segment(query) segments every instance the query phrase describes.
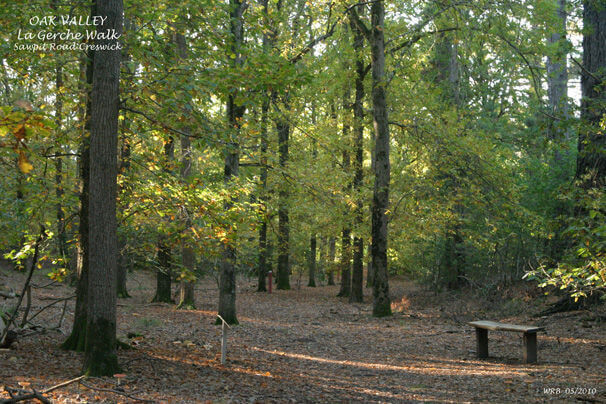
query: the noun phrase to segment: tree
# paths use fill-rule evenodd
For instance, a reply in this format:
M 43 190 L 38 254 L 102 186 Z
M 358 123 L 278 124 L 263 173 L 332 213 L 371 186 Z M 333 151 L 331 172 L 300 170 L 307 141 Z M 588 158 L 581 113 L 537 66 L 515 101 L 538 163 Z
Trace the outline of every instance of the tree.
M 548 57 L 546 65 L 547 69 L 548 97 L 550 112 L 555 119 L 560 121 L 567 118 L 569 108 L 568 103 L 568 77 L 567 64 L 568 46 L 566 38 L 566 27 L 567 19 L 566 0 L 557 0 L 557 14 L 556 18 L 557 24 L 553 33 L 548 37 L 548 43 L 556 48 L 552 50 L 553 54 Z M 562 126 L 561 123 L 556 121 L 550 129 L 550 138 L 556 138 L 563 133 L 554 126 Z
M 388 220 L 387 211 L 389 203 L 390 169 L 390 142 L 386 90 L 384 28 L 384 1 L 375 1 L 371 6 L 371 18 L 370 41 L 372 61 L 372 88 L 373 116 L 375 135 L 375 178 L 372 207 L 372 263 L 374 279 L 373 292 L 373 316 L 380 317 L 391 315 L 391 306 L 389 294 L 388 277 L 387 245 L 388 239 Z
M 93 79 L 94 59 L 95 52 L 90 48 L 85 56 L 81 57 L 80 64 L 79 92 L 85 106 L 84 110 L 79 111 L 81 126 L 78 169 L 79 177 L 79 211 L 78 240 L 76 246 L 76 273 L 77 277 L 76 290 L 76 305 L 71 333 L 61 346 L 63 349 L 72 350 L 80 352 L 85 350 L 89 290 L 88 278 L 90 257 L 89 244 L 89 199 L 90 177 L 90 138 L 91 92 Z M 91 15 L 96 15 L 95 2 L 91 7 Z
M 440 101 L 446 111 L 455 110 L 458 116 L 462 101 L 460 86 L 460 71 L 458 59 L 458 47 L 452 36 L 453 32 L 438 32 L 436 40 L 435 49 L 432 62 L 435 73 L 435 83 L 440 95 Z M 461 224 L 464 220 L 464 206 L 460 203 L 456 203 L 448 210 L 452 218 L 446 225 L 444 247 L 444 265 L 449 288 L 456 289 L 466 284 L 465 261 L 465 252 Z M 460 183 L 464 181 L 466 173 L 464 167 L 456 167 L 448 166 L 447 170 L 439 174 L 438 179 L 444 183 L 451 199 L 455 200 L 461 191 Z M 449 20 L 446 25 L 442 18 L 435 22 L 440 30 L 448 29 Z M 441 167 L 440 161 L 445 157 L 441 153 L 437 158 L 436 166 Z
M 268 161 L 267 157 L 268 149 L 268 116 L 270 103 L 270 99 L 267 95 L 267 89 L 263 88 L 264 95 L 261 108 L 261 129 L 260 150 L 261 154 L 260 159 L 260 180 L 261 224 L 259 228 L 259 245 L 258 268 L 258 283 L 257 292 L 266 292 L 266 276 L 271 266 L 268 254 L 268 209 L 269 197 L 267 188 L 268 170 Z M 267 29 L 263 34 L 262 43 L 264 56 L 270 52 L 275 38 Z M 268 0 L 260 0 L 260 3 L 263 8 L 263 17 L 267 25 L 269 22 L 269 17 Z
M 356 197 L 355 220 L 356 233 L 354 237 L 353 248 L 353 261 L 350 302 L 363 302 L 363 270 L 364 248 L 364 239 L 361 235 L 362 231 L 363 220 L 364 200 L 362 195 L 363 175 L 363 163 L 364 151 L 363 147 L 364 135 L 364 113 L 363 104 L 365 95 L 364 84 L 364 80 L 367 70 L 366 70 L 362 53 L 364 49 L 364 35 L 361 28 L 357 26 L 354 20 L 350 17 L 350 24 L 353 35 L 353 48 L 356 57 L 355 64 L 355 99 L 353 104 L 354 122 L 354 138 L 353 142 L 355 154 L 353 165 L 354 171 L 353 189 Z
M 117 145 L 120 67 L 121 56 L 118 39 L 97 39 L 96 44 L 107 49 L 95 51 L 91 97 L 90 179 L 89 202 L 89 245 L 90 255 L 88 281 L 87 335 L 85 353 L 85 373 L 95 376 L 111 376 L 119 369 L 116 352 L 116 298 L 117 234 L 116 212 L 117 180 Z M 97 33 L 102 35 L 109 30 L 118 36 L 122 35 L 123 7 L 122 0 L 109 0 L 96 3 L 96 12 L 107 19 L 97 27 Z
M 593 188 L 603 189 L 606 184 L 606 159 L 604 150 L 606 150 L 606 138 L 600 131 L 600 127 L 603 123 L 606 106 L 606 92 L 604 88 L 606 75 L 606 2 L 602 0 L 585 0 L 583 12 L 584 35 L 583 40 L 583 60 L 581 80 L 582 91 L 581 118 L 584 128 L 580 131 L 578 142 L 578 154 L 576 175 L 580 183 L 580 188 L 586 190 Z
M 348 214 L 349 209 L 346 205 L 344 215 L 344 221 L 341 236 L 341 260 L 340 264 L 341 274 L 341 282 L 339 292 L 337 296 L 342 297 L 349 297 L 351 292 L 351 221 Z M 350 99 L 350 88 L 348 83 L 345 87 L 342 100 L 343 114 L 342 139 L 343 139 L 342 160 L 342 166 L 345 173 L 349 174 L 351 165 L 350 150 L 350 129 L 347 113 L 349 109 Z M 344 187 L 344 194 L 347 195 L 351 190 L 351 182 L 347 181 Z
M 127 211 L 129 206 L 128 184 L 129 180 L 128 173 L 131 166 L 131 140 L 129 135 L 130 127 L 130 120 L 125 117 L 122 123 L 122 132 L 120 152 L 119 174 L 122 178 L 119 185 L 118 193 L 119 195 L 119 211 Z M 130 298 L 126 284 L 127 278 L 127 271 L 130 265 L 130 260 L 128 256 L 127 249 L 128 244 L 126 232 L 126 225 L 122 220 L 119 224 L 118 241 L 119 256 L 118 260 L 117 279 L 117 294 L 119 298 Z M 131 59 L 129 46 L 125 45 L 122 50 L 122 63 L 129 78 L 125 84 L 128 88 L 133 84 L 130 79 L 133 73 L 130 68 L 129 63 Z M 124 31 L 135 31 L 134 26 L 129 19 L 125 19 L 124 24 Z
M 290 282 L 289 278 L 290 266 L 290 237 L 289 214 L 289 208 L 288 203 L 289 193 L 287 184 L 283 183 L 280 187 L 278 193 L 278 220 L 279 220 L 277 241 L 278 245 L 278 258 L 276 288 L 284 290 L 290 289 Z M 276 123 L 276 127 L 278 135 L 279 165 L 282 170 L 286 170 L 287 164 L 289 157 L 289 147 L 290 125 L 285 117 L 279 117 Z M 282 99 L 283 111 L 278 113 L 282 114 L 289 110 L 289 95 L 285 94 Z
M 182 275 L 178 308 L 187 308 L 191 309 L 195 308 L 195 275 L 193 274 L 195 269 L 195 253 L 190 240 L 187 238 L 182 241 L 181 250 L 182 264 L 186 272 Z M 191 178 L 192 162 L 192 149 L 190 135 L 191 130 L 187 124 L 182 130 L 181 141 L 181 179 L 186 185 Z M 177 32 L 175 37 L 179 59 L 183 61 L 187 59 L 187 45 L 185 37 L 181 32 Z M 186 122 L 189 119 L 188 112 L 192 107 L 188 99 L 187 92 L 183 92 L 181 96 L 183 100 L 183 118 Z M 190 234 L 191 233 L 192 221 L 187 207 L 183 207 L 181 213 L 184 218 L 184 226 Z
M 171 247 L 170 243 L 167 239 L 169 231 L 165 231 L 161 228 L 158 235 L 157 248 L 157 261 L 158 267 L 156 271 L 156 292 L 151 302 L 156 302 L 173 303 L 172 294 L 173 260 Z M 170 135 L 164 143 L 164 153 L 163 170 L 167 175 L 167 181 L 172 171 L 172 166 L 174 163 L 174 138 Z M 165 221 L 168 222 L 169 218 L 165 218 Z
M 223 248 L 219 289 L 219 315 L 229 324 L 237 324 L 236 309 L 236 275 L 235 271 L 236 261 L 236 247 L 227 243 Z M 238 177 L 239 167 L 239 138 L 242 121 L 246 108 L 238 101 L 239 93 L 237 85 L 229 92 L 227 104 L 227 115 L 229 128 L 231 132 L 231 137 L 225 151 L 225 157 L 224 180 L 227 185 L 234 179 Z M 229 25 L 232 38 L 229 52 L 232 68 L 236 69 L 241 68 L 244 62 L 242 58 L 243 30 L 243 13 L 246 8 L 246 1 L 230 0 L 230 13 Z M 228 200 L 225 207 L 226 211 L 230 209 L 233 202 Z

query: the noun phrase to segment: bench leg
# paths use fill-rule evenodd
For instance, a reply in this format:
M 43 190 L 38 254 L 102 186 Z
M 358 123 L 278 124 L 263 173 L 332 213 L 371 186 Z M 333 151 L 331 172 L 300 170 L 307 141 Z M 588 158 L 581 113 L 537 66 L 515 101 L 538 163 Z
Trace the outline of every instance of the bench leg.
M 488 358 L 488 330 L 479 328 L 476 328 L 477 351 L 478 358 Z
M 523 333 L 524 349 L 524 363 L 537 363 L 537 333 Z

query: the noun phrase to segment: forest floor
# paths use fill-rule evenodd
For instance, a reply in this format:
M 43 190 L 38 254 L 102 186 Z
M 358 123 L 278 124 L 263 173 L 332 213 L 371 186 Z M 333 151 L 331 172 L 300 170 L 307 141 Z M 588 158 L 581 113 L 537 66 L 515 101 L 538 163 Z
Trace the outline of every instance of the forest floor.
M 237 305 L 240 325 L 229 329 L 228 361 L 224 367 L 220 363 L 220 326 L 214 326 L 218 296 L 216 281 L 211 278 L 201 280 L 196 286 L 197 310 L 176 310 L 174 305 L 150 303 L 156 283 L 152 274 L 140 272 L 130 276 L 129 288 L 132 298 L 118 300 L 118 337 L 135 349 L 118 351 L 125 378 L 88 378 L 85 383 L 94 389 L 75 383 L 48 393 L 48 399 L 60 403 L 105 402 L 135 402 L 131 398 L 98 388 L 120 391 L 133 397 L 165 403 L 224 402 L 258 403 L 274 402 L 455 402 L 525 403 L 550 401 L 563 402 L 606 402 L 606 325 L 603 306 L 596 312 L 578 311 L 533 318 L 537 310 L 536 298 L 523 285 L 510 296 L 478 299 L 466 291 L 436 294 L 411 282 L 398 279 L 390 281 L 394 316 L 378 320 L 371 316 L 371 290 L 365 289 L 365 304 L 349 304 L 345 298 L 337 298 L 338 286 L 302 287 L 287 291 L 257 294 L 253 280 L 239 280 Z M 78 376 L 82 365 L 82 354 L 63 351 L 58 347 L 70 331 L 74 305 L 73 298 L 67 305 L 66 315 L 59 332 L 51 331 L 21 339 L 9 350 L 0 350 L 0 398 L 10 398 L 4 387 L 42 390 Z M 538 364 L 523 364 L 521 334 L 508 332 L 489 332 L 490 359 L 476 359 L 475 331 L 465 322 L 486 319 L 543 326 L 547 329 L 538 336 Z M 43 289 L 34 289 L 31 314 L 50 303 L 49 299 L 73 295 L 73 289 L 65 285 L 56 285 Z M 64 304 L 60 303 L 40 313 L 32 322 L 52 327 L 59 322 Z M 19 290 L 25 275 L 5 270 L 0 272 L 0 285 Z M 38 285 L 49 283 L 43 274 L 37 274 L 32 282 Z

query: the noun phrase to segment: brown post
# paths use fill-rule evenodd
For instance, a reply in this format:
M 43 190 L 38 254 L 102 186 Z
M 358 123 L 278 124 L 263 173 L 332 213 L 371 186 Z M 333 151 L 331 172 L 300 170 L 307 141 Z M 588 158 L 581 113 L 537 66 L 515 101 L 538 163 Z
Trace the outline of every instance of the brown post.
M 477 352 L 478 358 L 488 358 L 488 330 L 480 328 L 476 328 L 477 346 Z
M 535 331 L 531 333 L 523 333 L 524 349 L 524 363 L 537 363 L 537 335 Z

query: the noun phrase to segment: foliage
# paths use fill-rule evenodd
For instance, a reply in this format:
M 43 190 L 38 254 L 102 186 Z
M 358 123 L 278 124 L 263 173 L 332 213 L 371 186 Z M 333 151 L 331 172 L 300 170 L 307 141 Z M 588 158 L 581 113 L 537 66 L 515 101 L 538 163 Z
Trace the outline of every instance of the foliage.
M 568 226 L 564 231 L 563 235 L 569 240 L 570 246 L 562 260 L 555 265 L 548 263 L 544 263 L 536 270 L 529 272 L 526 277 L 540 282 L 539 286 L 544 288 L 550 286 L 564 290 L 577 300 L 581 297 L 586 297 L 594 293 L 603 294 L 606 289 L 606 218 L 604 214 L 604 206 L 606 206 L 606 194 L 603 189 L 593 189 L 576 197 L 581 202 L 582 214 L 568 219 Z

